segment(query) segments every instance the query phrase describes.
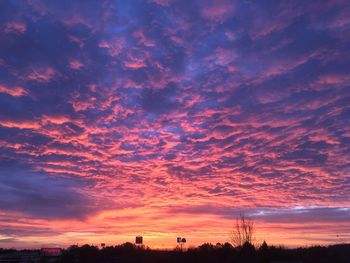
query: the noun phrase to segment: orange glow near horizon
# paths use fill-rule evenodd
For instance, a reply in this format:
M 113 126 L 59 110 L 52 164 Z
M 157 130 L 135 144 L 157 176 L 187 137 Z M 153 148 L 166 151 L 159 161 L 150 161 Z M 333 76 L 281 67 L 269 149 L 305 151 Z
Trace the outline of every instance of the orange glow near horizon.
M 14 244 L 10 244 L 6 247 L 27 248 L 35 248 L 57 246 L 66 248 L 74 244 L 82 245 L 87 244 L 98 246 L 102 243 L 111 246 L 128 242 L 134 243 L 136 235 L 143 235 L 144 245 L 154 249 L 172 249 L 176 247 L 176 236 L 186 237 L 187 241 L 184 247 L 195 247 L 204 243 L 219 243 L 232 242 L 230 237 L 235 221 L 233 220 L 207 214 L 200 215 L 182 214 L 163 213 L 160 215 L 158 210 L 142 209 L 137 208 L 118 211 L 111 210 L 102 212 L 86 220 L 27 220 L 23 219 L 18 221 L 1 225 L 18 229 L 31 227 L 33 232 L 44 228 L 54 233 L 37 236 L 24 236 Z M 326 245 L 345 242 L 349 239 L 350 235 L 346 234 L 348 222 L 338 224 L 335 228 L 333 223 L 315 222 L 311 223 L 274 223 L 255 221 L 255 236 L 254 245 L 259 246 L 264 240 L 270 245 L 293 247 L 320 245 Z M 345 232 L 337 232 L 343 228 Z

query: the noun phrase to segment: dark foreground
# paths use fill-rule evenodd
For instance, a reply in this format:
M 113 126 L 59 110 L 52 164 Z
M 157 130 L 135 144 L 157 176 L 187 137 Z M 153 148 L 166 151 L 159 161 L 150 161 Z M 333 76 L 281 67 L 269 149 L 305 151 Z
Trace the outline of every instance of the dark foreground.
M 204 244 L 196 248 L 192 248 L 182 252 L 178 250 L 168 251 L 153 250 L 136 246 L 130 243 L 126 243 L 121 245 L 108 247 L 101 249 L 94 246 L 85 245 L 80 247 L 74 246 L 62 251 L 61 256 L 45 256 L 41 254 L 39 250 L 22 251 L 8 250 L 0 249 L 0 262 L 34 262 L 38 263 L 45 262 L 76 263 L 107 263 L 111 262 L 128 263 L 160 263 L 173 262 L 210 263 L 243 262 L 247 263 L 288 262 L 295 263 L 299 262 L 308 263 L 350 263 L 350 244 L 342 244 L 325 247 L 316 247 L 289 249 L 264 245 L 257 249 L 250 245 L 247 245 L 239 249 L 235 249 L 229 243 L 213 245 L 209 244 Z M 21 259 L 20 255 L 24 255 Z

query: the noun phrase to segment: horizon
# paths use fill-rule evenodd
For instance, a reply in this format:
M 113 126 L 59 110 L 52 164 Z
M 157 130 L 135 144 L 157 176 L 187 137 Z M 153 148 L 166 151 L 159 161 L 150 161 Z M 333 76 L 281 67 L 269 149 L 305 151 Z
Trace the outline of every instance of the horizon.
M 174 248 L 177 236 L 186 237 L 190 246 L 230 242 L 236 218 L 242 213 L 255 221 L 256 242 L 291 247 L 350 243 L 350 2 L 343 0 L 323 0 L 319 2 L 292 1 L 170 0 L 92 0 L 85 2 L 65 0 L 59 1 L 24 0 L 0 2 L 0 247 L 14 248 L 56 246 L 67 247 L 73 243 L 89 244 L 134 242 L 135 236 L 140 235 L 151 248 Z
M 185 245 L 182 249 L 177 245 L 166 247 L 151 247 L 146 244 L 142 244 L 142 246 L 136 245 L 136 243 L 131 241 L 126 241 L 126 242 L 110 244 L 105 244 L 105 246 L 101 246 L 101 244 L 88 244 L 90 243 L 74 244 L 74 243 L 67 246 L 63 246 L 55 245 L 51 246 L 29 247 L 0 247 L 0 249 L 5 250 L 15 250 L 19 251 L 26 250 L 56 249 L 68 250 L 76 245 L 79 248 L 86 246 L 96 247 L 98 250 L 102 250 L 106 248 L 113 247 L 113 248 L 124 245 L 129 244 L 133 245 L 135 249 L 139 249 L 148 250 L 148 249 L 156 251 L 186 251 L 192 249 L 197 249 L 204 245 L 210 245 L 215 247 L 220 245 L 221 246 L 227 244 L 231 245 L 231 249 L 239 250 L 242 248 L 233 246 L 231 242 L 219 243 L 213 243 L 207 242 L 197 245 L 191 245 L 189 246 Z M 270 248 L 279 248 L 287 250 L 300 249 L 307 249 L 317 247 L 326 247 L 324 248 L 335 246 L 349 246 L 350 243 L 335 243 L 333 244 L 321 244 L 323 245 L 318 244 L 312 245 L 313 244 L 302 246 L 286 246 L 283 244 L 266 244 Z M 259 250 L 262 243 L 253 243 L 254 249 Z

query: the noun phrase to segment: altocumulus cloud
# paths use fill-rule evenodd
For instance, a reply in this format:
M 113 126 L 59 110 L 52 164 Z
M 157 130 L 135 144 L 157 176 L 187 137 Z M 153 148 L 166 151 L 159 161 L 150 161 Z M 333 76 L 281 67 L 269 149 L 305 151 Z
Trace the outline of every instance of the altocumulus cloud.
M 74 230 L 82 233 L 91 229 L 101 234 L 141 231 L 171 232 L 175 229 L 189 230 L 196 226 L 209 237 L 213 235 L 203 225 L 215 232 L 223 219 L 229 223 L 242 209 L 255 216 L 260 222 L 286 224 L 281 218 L 288 218 L 296 224 L 318 218 L 322 221 L 335 222 L 347 220 L 350 197 L 350 91 L 349 86 L 350 70 L 349 3 L 341 0 L 318 3 L 301 1 L 185 1 L 181 0 L 133 1 L 41 1 L 0 1 L 0 213 L 9 215 L 0 224 L 8 230 L 2 242 L 14 243 L 7 220 L 15 220 L 17 213 L 30 217 L 32 222 L 40 218 L 43 231 L 65 234 L 67 230 L 60 226 L 49 225 L 54 219 L 85 221 Z M 165 220 L 174 213 L 216 218 L 201 224 L 194 220 L 178 227 Z
M 97 206 L 94 205 L 94 201 L 86 195 L 78 191 L 80 183 L 76 180 L 60 178 L 55 178 L 43 172 L 36 172 L 30 171 L 29 167 L 8 161 L 0 163 L 10 169 L 3 169 L 0 173 L 0 184 L 1 194 L 0 209 L 6 211 L 12 211 L 19 212 L 23 214 L 39 218 L 56 219 L 73 219 L 71 218 L 83 219 L 97 211 Z

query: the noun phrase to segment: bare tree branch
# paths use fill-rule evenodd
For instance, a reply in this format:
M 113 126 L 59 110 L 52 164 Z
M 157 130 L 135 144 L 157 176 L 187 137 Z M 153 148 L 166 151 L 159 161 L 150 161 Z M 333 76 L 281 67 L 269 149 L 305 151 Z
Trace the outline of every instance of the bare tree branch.
M 239 218 L 237 218 L 235 223 L 234 228 L 231 234 L 231 241 L 235 247 L 241 247 L 246 243 L 252 244 L 254 240 L 255 230 L 254 224 L 254 220 L 249 218 L 245 218 L 244 214 L 240 214 Z

